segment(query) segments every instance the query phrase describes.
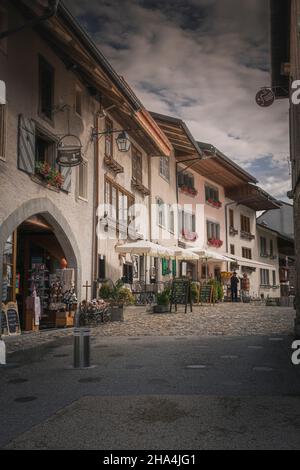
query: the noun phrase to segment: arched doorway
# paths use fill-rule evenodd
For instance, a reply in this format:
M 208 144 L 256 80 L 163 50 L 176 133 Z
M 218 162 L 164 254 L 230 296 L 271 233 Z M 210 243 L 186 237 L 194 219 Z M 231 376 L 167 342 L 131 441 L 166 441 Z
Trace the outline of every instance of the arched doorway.
M 80 297 L 81 291 L 81 263 L 79 249 L 71 228 L 62 213 L 49 199 L 43 198 L 29 200 L 21 206 L 15 211 L 1 224 L 0 231 L 0 292 L 4 293 L 7 282 L 3 270 L 7 270 L 7 267 L 10 261 L 7 262 L 7 253 L 9 249 L 9 243 L 17 245 L 19 239 L 21 243 L 14 253 L 15 261 L 15 267 L 12 263 L 12 269 L 16 269 L 18 265 L 19 278 L 23 272 L 23 283 L 26 276 L 28 279 L 28 270 L 37 265 L 42 263 L 46 265 L 46 269 L 49 273 L 53 272 L 60 267 L 59 263 L 62 258 L 66 258 L 68 266 L 74 273 L 74 279 L 77 296 Z M 18 289 L 14 283 L 13 287 L 18 293 Z M 17 285 L 19 280 L 17 277 Z M 24 302 L 24 298 L 20 301 Z

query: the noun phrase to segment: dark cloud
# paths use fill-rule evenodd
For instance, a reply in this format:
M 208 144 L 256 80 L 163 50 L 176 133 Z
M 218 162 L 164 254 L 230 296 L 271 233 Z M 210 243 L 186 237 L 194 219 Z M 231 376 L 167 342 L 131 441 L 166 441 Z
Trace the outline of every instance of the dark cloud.
M 265 188 L 273 194 L 282 196 L 288 189 L 290 179 L 286 157 L 288 153 L 288 102 L 278 101 L 271 108 L 263 109 L 257 106 L 254 99 L 258 89 L 270 83 L 269 70 L 269 39 L 268 0 L 122 0 L 92 0 L 85 2 L 78 0 L 65 0 L 67 5 L 93 37 L 95 41 L 119 73 L 124 76 L 148 109 L 159 112 L 178 116 L 186 121 L 196 139 L 212 143 L 239 164 L 253 171 Z

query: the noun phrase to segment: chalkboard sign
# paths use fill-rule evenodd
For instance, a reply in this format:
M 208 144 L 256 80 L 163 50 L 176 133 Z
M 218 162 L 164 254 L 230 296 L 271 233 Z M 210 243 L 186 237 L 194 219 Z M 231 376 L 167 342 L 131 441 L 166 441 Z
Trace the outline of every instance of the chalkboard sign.
M 21 333 L 20 323 L 19 319 L 18 308 L 17 303 L 13 302 L 9 302 L 6 306 L 6 312 L 8 328 L 8 334 L 11 335 L 20 335 Z
M 170 312 L 172 312 L 172 306 L 175 305 L 175 311 L 177 311 L 177 305 L 185 305 L 185 313 L 187 313 L 187 307 L 189 303 L 191 313 L 192 311 L 191 290 L 190 279 L 175 279 L 172 283 L 171 295 L 170 302 Z
M 213 286 L 211 285 L 203 285 L 201 286 L 200 287 L 200 296 L 199 296 L 201 304 L 204 303 L 213 303 Z
M 8 335 L 8 327 L 7 318 L 6 307 L 3 303 L 1 306 L 1 323 L 0 334 L 3 335 Z

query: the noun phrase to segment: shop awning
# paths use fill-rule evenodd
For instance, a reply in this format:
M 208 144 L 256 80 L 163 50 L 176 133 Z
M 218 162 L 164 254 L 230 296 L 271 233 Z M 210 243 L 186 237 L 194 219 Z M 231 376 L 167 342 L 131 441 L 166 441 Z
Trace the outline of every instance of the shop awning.
M 194 253 L 198 256 L 200 260 L 211 261 L 211 262 L 218 261 L 230 262 L 234 261 L 232 257 L 227 256 L 224 254 L 214 252 L 206 249 L 200 248 L 194 247 L 196 248 L 191 248 L 187 251 L 191 251 Z
M 258 267 L 264 269 L 275 269 L 275 266 L 270 264 L 264 263 L 254 260 L 252 260 L 245 258 L 234 256 L 232 256 L 233 260 L 230 261 L 235 261 L 240 265 L 248 267 L 254 267 L 254 268 Z

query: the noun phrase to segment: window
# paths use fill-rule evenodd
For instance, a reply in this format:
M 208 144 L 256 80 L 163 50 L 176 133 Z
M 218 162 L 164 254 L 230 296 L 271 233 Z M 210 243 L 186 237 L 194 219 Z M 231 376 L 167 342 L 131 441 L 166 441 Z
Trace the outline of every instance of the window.
M 277 285 L 276 278 L 276 271 L 273 271 L 272 274 L 273 286 L 276 286 Z
M 105 121 L 105 132 L 108 134 L 105 134 L 105 155 L 112 158 L 113 156 L 113 132 L 112 134 L 113 128 L 113 123 L 110 119 L 106 118 Z
M 6 140 L 6 105 L 0 105 L 0 159 L 1 159 L 5 160 Z
M 264 269 L 260 269 L 260 284 L 263 286 L 268 286 L 269 284 L 269 270 Z
M 78 196 L 83 199 L 87 200 L 88 196 L 88 191 L 87 193 L 88 187 L 88 161 L 84 158 L 82 163 L 78 168 L 79 175 L 78 176 Z
M 161 156 L 160 159 L 160 176 L 161 176 L 169 182 L 170 176 L 169 162 L 169 158 L 167 157 Z
M 157 202 L 158 220 L 158 225 L 162 227 L 165 227 L 165 206 L 163 200 L 159 198 L 157 198 Z
M 230 247 L 230 254 L 235 255 L 235 245 L 231 244 Z
M 208 241 L 212 239 L 220 240 L 220 224 L 215 223 L 213 222 L 207 221 L 207 239 Z
M 168 206 L 169 224 L 169 231 L 172 233 L 174 233 L 175 227 L 175 216 L 174 211 L 171 205 Z
M 211 186 L 205 186 L 205 194 L 206 202 L 218 202 L 219 200 L 219 193 L 218 189 L 210 187 Z
M 252 250 L 248 248 L 244 247 L 242 247 L 242 257 L 248 259 L 252 259 Z
M 42 116 L 44 118 L 51 121 L 53 120 L 54 96 L 54 68 L 44 59 L 41 56 L 39 59 L 39 112 Z
M 105 204 L 108 204 L 108 211 L 107 215 L 114 220 L 117 224 L 117 232 L 127 230 L 127 226 L 129 223 L 129 214 L 128 216 L 129 209 L 134 203 L 134 199 L 127 193 L 108 179 L 106 179 L 105 184 L 105 189 L 104 200 Z
M 251 233 L 250 218 L 246 216 L 242 215 L 241 216 L 241 231 L 245 232 L 246 233 Z
M 142 183 L 142 156 L 141 152 L 136 149 L 136 148 L 132 146 L 132 176 L 133 180 L 139 183 Z
M 274 255 L 274 242 L 272 238 L 270 241 L 270 256 L 273 257 Z
M 82 95 L 83 97 L 82 91 L 80 87 L 76 85 L 75 92 L 75 113 L 81 117 L 82 115 Z
M 234 228 L 234 213 L 233 209 L 230 209 L 229 212 L 229 226 L 233 228 Z
M 36 134 L 35 149 L 36 153 L 35 157 L 36 163 L 42 163 L 46 162 L 53 168 L 57 168 L 58 170 L 58 166 L 56 163 L 56 141 L 52 140 L 41 131 L 37 130 Z
M 99 257 L 98 272 L 98 278 L 99 280 L 103 280 L 106 279 L 106 258 L 104 255 L 100 255 Z
M 178 184 L 179 188 L 194 189 L 195 189 L 195 187 L 194 176 L 190 173 L 184 172 L 181 170 L 177 175 Z
M 267 239 L 264 237 L 260 237 L 260 255 L 262 256 L 266 256 L 267 254 Z

